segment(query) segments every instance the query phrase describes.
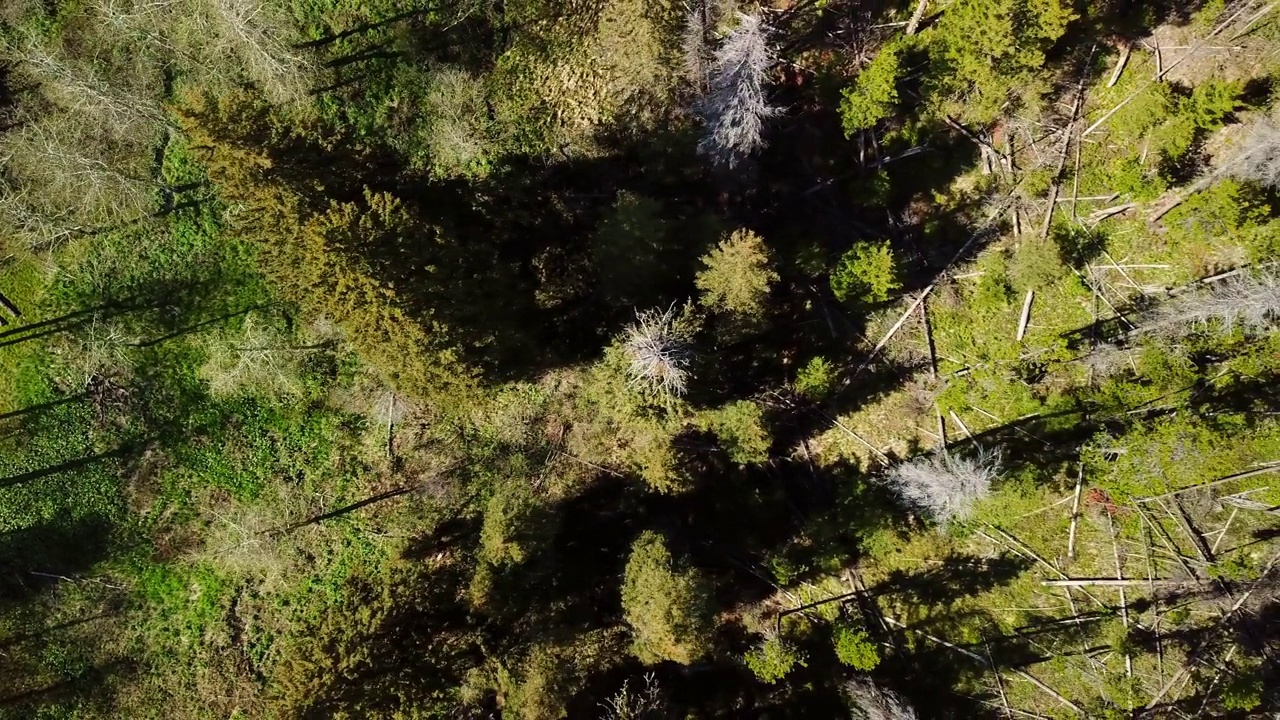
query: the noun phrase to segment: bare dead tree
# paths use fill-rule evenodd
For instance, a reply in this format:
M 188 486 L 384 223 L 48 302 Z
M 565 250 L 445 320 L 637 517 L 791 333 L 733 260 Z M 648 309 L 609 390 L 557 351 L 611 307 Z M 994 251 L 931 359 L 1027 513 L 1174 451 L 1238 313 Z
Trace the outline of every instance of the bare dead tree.
M 629 371 L 632 382 L 652 390 L 676 396 L 682 395 L 687 391 L 688 367 L 692 360 L 692 352 L 687 336 L 678 328 L 675 305 L 664 311 L 653 310 L 637 314 L 636 322 L 626 330 L 625 349 L 630 362 Z
M 693 0 L 686 6 L 686 21 L 681 40 L 682 59 L 687 79 L 701 91 L 706 86 L 712 60 L 709 43 L 710 34 L 714 25 L 713 8 L 706 0 Z
M 1260 122 L 1254 128 L 1246 140 L 1238 160 L 1234 164 L 1231 174 L 1244 179 L 1252 180 L 1273 188 L 1280 188 L 1280 125 L 1270 122 Z
M 14 50 L 20 60 L 19 68 L 22 73 L 40 83 L 46 95 L 65 109 L 93 117 L 96 126 L 115 133 L 122 129 L 140 123 L 158 124 L 164 121 L 164 112 L 157 100 L 129 92 L 118 83 L 108 82 L 92 70 L 75 67 L 49 52 L 37 42 L 29 41 Z
M 989 495 L 992 481 L 998 476 L 1000 457 L 997 451 L 979 449 L 974 456 L 964 456 L 944 451 L 918 457 L 898 464 L 888 469 L 884 479 L 908 504 L 941 523 L 965 517 L 974 502 Z
M 893 692 L 879 687 L 869 680 L 857 679 L 846 682 L 843 687 L 845 695 L 866 720 L 917 720 L 917 715 L 913 708 Z
M 606 701 L 599 704 L 605 710 L 601 720 L 640 720 L 657 717 L 662 708 L 661 689 L 653 673 L 647 673 L 643 678 L 643 685 L 633 689 L 629 681 L 624 683 L 621 689 Z
M 1280 314 L 1280 275 L 1269 271 L 1255 274 L 1241 274 L 1216 283 L 1210 290 L 1183 294 L 1157 307 L 1147 314 L 1146 330 L 1160 335 L 1179 334 L 1189 327 L 1204 327 L 1215 324 L 1227 333 L 1238 327 L 1251 331 L 1265 330 Z
M 709 156 L 715 165 L 731 168 L 765 145 L 762 135 L 765 120 L 777 114 L 778 109 L 770 105 L 765 93 L 765 80 L 777 60 L 767 42 L 768 29 L 757 16 L 738 13 L 738 25 L 722 42 L 714 55 L 710 76 L 710 90 L 701 103 L 701 113 L 707 126 L 698 151 Z
M 208 0 L 215 29 L 222 42 L 230 45 L 229 50 L 242 59 L 247 73 L 278 101 L 285 102 L 298 99 L 305 94 L 308 87 L 307 78 L 310 72 L 309 61 L 293 50 L 280 30 L 284 23 L 267 17 L 266 5 L 258 0 Z
M 1086 367 L 1098 378 L 1107 378 L 1130 366 L 1132 351 L 1116 343 L 1100 342 L 1091 353 L 1082 359 Z
M 309 88 L 313 67 L 309 57 L 296 49 L 298 38 L 291 20 L 261 0 L 96 0 L 94 8 L 105 26 L 137 44 L 179 58 L 194 69 L 201 85 L 228 85 L 250 80 L 275 101 L 285 103 L 303 98 Z

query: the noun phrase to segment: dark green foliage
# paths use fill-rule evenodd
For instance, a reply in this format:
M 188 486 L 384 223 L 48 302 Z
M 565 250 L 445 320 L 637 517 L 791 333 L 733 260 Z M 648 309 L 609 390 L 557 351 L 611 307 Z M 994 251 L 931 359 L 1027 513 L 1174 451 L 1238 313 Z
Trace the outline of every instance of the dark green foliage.
M 1269 152 L 1275 133 L 1254 103 L 1268 94 L 1276 21 L 1251 9 L 1211 39 L 1206 36 L 1239 6 L 984 0 L 931 3 L 910 36 L 900 27 L 916 6 L 824 2 L 738 8 L 761 19 L 751 84 L 777 116 L 751 161 L 711 170 L 697 152 L 709 118 L 704 77 L 681 80 L 682 51 L 724 46 L 725 33 L 748 26 L 726 2 L 292 0 L 276 5 L 247 0 L 18 3 L 0 8 L 0 693 L 0 718 L 863 717 L 978 717 L 999 712 L 1113 714 L 1144 705 L 1182 665 L 1193 671 L 1159 705 L 1215 714 L 1274 710 L 1255 648 L 1271 641 L 1264 586 L 1273 572 L 1278 352 L 1271 263 L 1280 252 Z M 1170 587 L 1076 588 L 1063 609 L 1037 557 L 1075 578 L 1169 578 Z M 940 526 L 965 458 L 1001 456 L 973 470 L 963 518 Z M 1180 66 L 1157 83 L 1154 52 L 1138 38 L 1211 46 L 1161 57 Z M 1252 289 L 1249 314 L 1213 310 L 1224 294 Z M 1027 290 L 1035 290 L 1025 335 L 1016 337 Z M 1021 668 L 1062 698 L 1010 674 Z M 1254 602 L 1225 613 L 1221 596 Z M 1129 63 L 1109 82 L 1123 46 Z
M 1025 102 L 1035 100 L 1037 81 L 1034 73 L 1044 65 L 1047 52 L 1063 34 L 1075 16 L 1070 5 L 1057 0 L 956 0 L 925 38 L 930 55 L 931 67 L 927 82 L 935 105 L 942 112 L 953 113 L 972 122 L 984 124 L 994 120 L 1010 96 L 1021 95 Z
M 594 236 L 591 250 L 600 292 L 605 301 L 620 308 L 630 309 L 648 306 L 654 297 L 654 291 L 668 281 L 667 221 L 663 218 L 662 205 L 657 201 L 630 193 L 623 193 L 600 223 Z

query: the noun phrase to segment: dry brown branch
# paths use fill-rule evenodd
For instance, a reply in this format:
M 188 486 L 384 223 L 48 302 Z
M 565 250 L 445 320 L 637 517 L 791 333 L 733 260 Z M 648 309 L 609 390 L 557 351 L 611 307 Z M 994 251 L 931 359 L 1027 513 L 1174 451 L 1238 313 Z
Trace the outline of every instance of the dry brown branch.
M 921 302 L 919 307 L 923 326 L 926 335 L 926 339 L 930 360 L 930 375 L 932 379 L 937 380 L 937 357 L 936 350 L 927 308 L 927 303 Z
M 1246 22 L 1245 26 L 1228 40 L 1228 42 L 1233 42 L 1248 33 L 1250 29 L 1256 21 L 1276 7 L 1279 3 L 1273 2 L 1260 10 Z
M 923 17 L 927 7 L 928 0 L 919 0 L 916 6 L 912 16 L 905 29 L 905 34 L 909 36 L 914 35 Z
M 1170 536 L 1163 526 L 1158 523 L 1139 505 L 1135 505 L 1142 519 L 1157 531 L 1157 535 L 1165 545 L 1171 555 L 1180 565 L 1189 576 L 1198 580 L 1198 575 L 1192 569 L 1180 552 Z
M 1254 332 L 1266 330 L 1280 313 L 1280 274 L 1267 271 L 1258 273 L 1240 274 L 1228 278 L 1209 289 L 1196 293 L 1178 295 L 1147 313 L 1146 331 L 1161 334 L 1181 334 L 1188 327 L 1201 327 L 1216 323 L 1226 333 L 1238 327 Z
M 1197 532 L 1185 510 L 1177 498 L 1172 498 L 1176 514 L 1167 506 L 1163 500 L 1158 501 L 1163 508 L 1177 521 L 1181 528 L 1191 541 L 1194 548 L 1202 561 L 1206 563 L 1214 563 L 1213 556 L 1207 543 L 1202 536 Z
M 1190 50 L 1172 64 L 1159 70 L 1155 78 L 1140 86 L 1110 109 L 1100 118 L 1082 132 L 1081 137 L 1086 137 L 1097 129 L 1125 106 L 1153 84 L 1159 81 L 1168 73 L 1190 58 L 1211 39 L 1219 34 L 1233 23 L 1248 8 L 1247 4 L 1221 23 L 1204 38 L 1192 46 Z
M 1234 507 L 1227 521 L 1219 532 L 1211 549 L 1212 552 L 1216 553 L 1219 545 L 1228 533 L 1233 522 L 1239 510 Z
M 1040 584 L 1046 587 L 1068 587 L 1072 588 L 1095 587 L 1115 587 L 1150 586 L 1165 587 L 1184 586 L 1195 584 L 1195 581 L 1171 579 L 1121 578 L 1068 578 L 1056 580 L 1042 580 Z
M 891 461 L 883 451 L 873 445 L 856 432 L 846 426 L 837 419 L 825 413 L 820 413 L 837 427 L 869 449 L 887 463 Z
M 1107 519 L 1113 552 L 1113 557 L 1117 580 L 1124 580 L 1114 522 L 1110 513 L 1104 513 Z M 1119 592 L 1120 608 L 1123 628 L 1128 632 L 1130 624 L 1127 599 L 1124 585 L 1120 585 Z M 1126 651 L 1124 655 L 1126 677 L 1132 677 L 1133 671 L 1131 654 Z
M 1172 688 L 1176 684 L 1185 677 L 1189 679 L 1195 661 L 1202 649 L 1206 646 L 1202 645 L 1188 654 L 1179 671 L 1156 693 L 1145 707 L 1149 710 L 1155 707 Z M 1271 559 L 1250 587 L 1218 621 L 1217 627 L 1222 630 L 1238 610 L 1243 606 L 1245 602 L 1267 577 L 1280 559 L 1280 551 Z

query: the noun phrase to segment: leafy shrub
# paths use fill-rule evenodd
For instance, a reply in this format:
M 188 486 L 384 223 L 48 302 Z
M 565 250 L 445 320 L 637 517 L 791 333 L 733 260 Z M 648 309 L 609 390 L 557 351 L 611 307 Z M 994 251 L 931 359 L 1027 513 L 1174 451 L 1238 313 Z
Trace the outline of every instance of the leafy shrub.
M 634 542 L 624 575 L 622 602 L 624 617 L 633 634 L 632 651 L 644 664 L 666 661 L 688 664 L 705 655 L 710 645 L 711 616 L 710 599 L 705 583 L 695 570 L 677 568 L 662 536 L 647 530 Z
M 830 282 L 833 293 L 841 301 L 850 301 L 861 305 L 872 304 L 888 300 L 892 292 L 902 287 L 896 261 L 888 241 L 877 243 L 860 243 L 843 255 L 831 276 Z
M 1048 287 L 1069 274 L 1070 270 L 1063 261 L 1060 253 L 1043 243 L 1035 242 L 1022 242 L 1013 252 L 1008 264 L 1011 281 L 1019 288 L 1036 289 Z
M 1208 576 L 1217 579 L 1235 581 L 1244 581 L 1256 579 L 1258 573 L 1244 554 L 1236 554 L 1219 561 L 1208 567 Z
M 851 628 L 843 625 L 836 627 L 833 640 L 837 657 L 841 663 L 861 671 L 869 671 L 875 668 L 880 662 L 879 652 L 864 630 Z
M 498 565 L 521 562 L 555 531 L 553 515 L 540 505 L 531 485 L 526 479 L 504 481 L 490 498 L 486 506 L 480 537 L 481 541 L 480 558 L 486 562 Z
M 617 631 L 604 629 L 591 632 L 567 642 L 546 642 L 534 647 L 516 670 L 501 687 L 506 703 L 505 712 L 524 720 L 540 720 L 565 717 L 567 706 L 575 694 L 582 690 L 592 673 L 606 669 L 615 662 L 621 649 Z
M 795 387 L 800 394 L 812 400 L 817 400 L 826 396 L 831 392 L 835 379 L 836 370 L 832 364 L 821 356 L 816 356 L 797 372 Z
M 774 684 L 787 675 L 798 664 L 805 667 L 804 659 L 795 648 L 780 637 L 774 636 L 766 639 L 757 647 L 745 653 L 743 659 L 748 668 L 763 682 Z
M 1222 696 L 1223 705 L 1228 710 L 1251 711 L 1261 705 L 1265 687 L 1262 674 L 1255 672 L 1235 678 L 1224 686 Z

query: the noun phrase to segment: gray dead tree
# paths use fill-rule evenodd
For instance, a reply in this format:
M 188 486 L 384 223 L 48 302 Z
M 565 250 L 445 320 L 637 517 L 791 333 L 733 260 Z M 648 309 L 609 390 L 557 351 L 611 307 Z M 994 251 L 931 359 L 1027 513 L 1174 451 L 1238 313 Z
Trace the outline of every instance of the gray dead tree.
M 713 9 L 705 0 L 694 0 L 686 6 L 686 22 L 681 38 L 681 56 L 687 79 L 700 91 L 706 87 L 712 59 L 709 42 L 710 35 L 714 26 Z
M 649 672 L 643 678 L 643 686 L 633 687 L 629 681 L 624 683 L 621 689 L 606 701 L 600 704 L 604 711 L 601 720 L 641 720 L 660 717 L 663 709 L 662 692 L 654 674 Z
M 764 120 L 778 114 L 778 109 L 770 105 L 765 93 L 765 81 L 776 61 L 767 41 L 768 29 L 757 16 L 739 13 L 737 27 L 725 37 L 714 54 L 709 80 L 710 90 L 701 103 L 701 114 L 707 126 L 698 151 L 710 157 L 714 165 L 731 168 L 764 146 L 763 133 Z
M 917 720 L 917 715 L 913 708 L 893 692 L 879 687 L 869 680 L 859 679 L 846 682 L 843 687 L 844 692 L 856 713 L 860 712 L 866 720 Z
M 886 471 L 885 481 L 905 502 L 920 512 L 943 524 L 967 515 L 974 502 L 989 495 L 992 481 L 997 477 L 1000 460 L 999 452 L 980 449 L 972 456 L 964 456 L 944 451 L 920 456 L 893 466 Z
M 678 327 L 678 319 L 674 304 L 665 311 L 654 310 L 637 313 L 637 321 L 627 329 L 624 347 L 629 361 L 629 374 L 633 383 L 654 391 L 676 396 L 682 395 L 687 391 L 688 367 L 693 359 L 692 350 L 686 334 Z
M 1243 179 L 1252 180 L 1273 188 L 1280 188 L 1280 126 L 1265 120 L 1255 126 L 1245 142 L 1238 159 L 1234 164 L 1230 173 Z
M 1215 283 L 1211 290 L 1181 294 L 1146 314 L 1145 330 L 1158 335 L 1178 335 L 1190 327 L 1207 327 L 1214 323 L 1227 333 L 1239 327 L 1249 331 L 1265 330 L 1280 314 L 1280 277 L 1272 271 L 1252 274 L 1240 274 Z

